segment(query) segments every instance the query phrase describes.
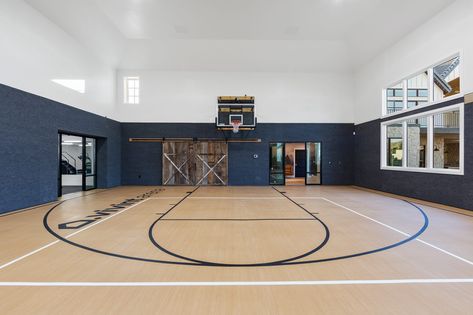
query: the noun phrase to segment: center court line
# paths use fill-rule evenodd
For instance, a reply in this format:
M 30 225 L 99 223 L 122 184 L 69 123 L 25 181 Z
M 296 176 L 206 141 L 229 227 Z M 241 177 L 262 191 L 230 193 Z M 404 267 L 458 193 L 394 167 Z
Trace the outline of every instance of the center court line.
M 423 284 L 469 284 L 473 283 L 473 278 L 455 278 L 451 279 L 399 279 L 377 280 L 326 280 L 304 281 L 220 281 L 210 282 L 206 281 L 202 282 L 0 282 L 0 287 L 204 287 L 227 286 L 315 286 L 338 285 L 370 285 Z
M 65 238 L 67 239 L 84 231 L 96 225 L 106 221 L 117 215 L 122 213 L 147 201 L 150 199 L 148 198 L 147 198 L 129 207 L 124 209 L 121 211 L 111 215 L 88 226 L 64 237 Z M 0 266 L 0 270 L 1 270 L 15 263 L 24 259 L 56 244 L 62 241 L 58 240 L 52 241 L 54 242 L 49 243 L 44 246 L 37 249 L 17 258 Z M 55 206 L 58 206 L 62 203 L 60 203 Z
M 365 218 L 369 220 L 401 234 L 405 236 L 410 237 L 411 235 L 379 221 L 356 211 L 347 207 L 330 200 L 326 198 L 321 198 L 324 200 L 335 205 L 351 212 Z M 414 239 L 421 243 L 439 251 L 450 256 L 466 263 L 472 266 L 473 266 L 473 262 L 469 260 L 454 254 L 448 251 L 429 243 L 418 238 Z
M 224 199 L 235 200 L 243 200 L 247 199 L 254 200 L 270 200 L 287 199 L 284 197 L 261 197 L 249 196 L 227 197 L 224 196 L 220 197 L 190 197 L 187 199 L 221 199 L 226 200 Z
M 230 200 L 267 200 L 286 199 L 283 197 L 258 197 L 250 196 L 230 197 L 212 197 L 208 196 L 210 197 L 189 197 L 186 199 L 192 199 L 213 200 L 211 199 Z M 183 197 L 152 197 L 148 199 L 178 199 Z

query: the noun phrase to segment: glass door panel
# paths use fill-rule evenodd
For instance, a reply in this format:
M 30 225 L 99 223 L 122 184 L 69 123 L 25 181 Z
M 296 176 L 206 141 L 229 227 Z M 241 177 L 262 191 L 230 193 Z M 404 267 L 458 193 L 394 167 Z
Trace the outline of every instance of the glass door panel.
M 82 153 L 82 137 L 62 134 L 60 138 L 60 177 L 60 195 L 65 194 L 82 191 L 83 175 L 83 167 L 81 159 Z
M 307 162 L 306 173 L 306 185 L 316 185 L 321 184 L 321 142 L 307 142 L 306 145 Z
M 84 175 L 85 178 L 84 183 L 84 190 L 96 189 L 96 140 L 93 138 L 85 138 L 84 143 L 84 151 L 83 149 L 84 155 L 83 161 Z
M 285 152 L 285 147 L 284 143 L 270 143 L 270 185 L 285 185 L 284 162 Z

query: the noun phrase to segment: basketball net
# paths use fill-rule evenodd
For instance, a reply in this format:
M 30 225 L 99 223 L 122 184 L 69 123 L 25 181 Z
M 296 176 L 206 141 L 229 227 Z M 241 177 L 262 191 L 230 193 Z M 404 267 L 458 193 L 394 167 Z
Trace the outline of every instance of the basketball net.
M 241 126 L 242 122 L 239 120 L 233 120 L 232 119 L 231 124 L 233 127 L 233 133 L 238 133 L 239 131 L 239 127 Z

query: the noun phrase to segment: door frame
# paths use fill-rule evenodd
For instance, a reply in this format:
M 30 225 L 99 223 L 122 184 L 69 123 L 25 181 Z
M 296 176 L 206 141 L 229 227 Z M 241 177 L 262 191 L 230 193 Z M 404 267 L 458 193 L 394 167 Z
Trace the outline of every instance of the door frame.
M 57 194 L 58 192 L 58 197 L 62 197 L 62 171 L 61 167 L 62 155 L 62 141 L 63 135 L 66 135 L 80 137 L 82 138 L 82 169 L 83 171 L 81 175 L 82 181 L 82 191 L 87 191 L 97 189 L 97 160 L 98 162 L 97 153 L 97 137 L 95 136 L 88 135 L 65 131 L 63 130 L 58 130 L 58 189 Z M 86 162 L 85 158 L 86 150 L 86 138 L 95 139 L 95 150 L 94 155 L 95 153 L 94 170 L 94 188 L 87 189 L 86 180 Z
M 322 167 L 323 164 L 322 159 L 322 141 L 268 141 L 269 147 L 269 176 L 268 181 L 270 185 L 275 186 L 285 186 L 286 184 L 285 165 L 286 167 L 286 144 L 304 144 L 304 149 L 294 149 L 294 160 L 295 158 L 295 150 L 303 150 L 307 153 L 307 143 L 318 143 L 320 147 L 320 183 L 316 184 L 307 184 L 307 175 L 309 174 L 309 170 L 307 168 L 307 156 L 306 159 L 306 163 L 305 168 L 306 170 L 304 178 L 304 182 L 306 186 L 321 185 L 323 184 Z M 276 144 L 281 142 L 283 145 L 283 179 L 284 179 L 282 184 L 271 184 L 271 174 L 275 174 L 271 172 L 271 159 L 272 155 L 271 148 L 271 144 Z M 294 171 L 295 174 L 295 168 Z
M 83 178 L 82 183 L 82 191 L 88 191 L 93 190 L 97 188 L 97 139 L 96 137 L 88 136 L 83 136 L 82 139 L 82 158 L 83 156 L 82 163 L 83 170 L 82 174 Z M 95 143 L 94 150 L 94 156 L 93 175 L 87 176 L 86 163 L 86 142 L 87 138 L 92 139 L 93 139 Z M 92 188 L 87 189 L 87 177 L 92 177 L 90 176 L 94 176 L 94 187 Z

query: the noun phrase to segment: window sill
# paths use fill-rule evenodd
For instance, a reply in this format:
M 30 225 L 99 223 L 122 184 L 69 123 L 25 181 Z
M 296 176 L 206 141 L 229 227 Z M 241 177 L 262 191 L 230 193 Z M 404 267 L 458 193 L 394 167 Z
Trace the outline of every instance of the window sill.
M 384 119 L 402 114 L 408 113 L 416 110 L 423 109 L 439 104 L 453 100 L 462 98 L 464 97 L 464 93 L 458 93 L 460 94 L 453 95 L 437 101 L 427 103 L 422 105 L 416 106 L 389 114 L 385 114 L 381 116 L 381 119 Z
M 434 174 L 457 175 L 462 176 L 464 175 L 464 171 L 461 169 L 440 169 L 424 168 L 402 167 L 383 166 L 379 169 L 384 170 L 394 171 L 413 172 L 423 173 Z

